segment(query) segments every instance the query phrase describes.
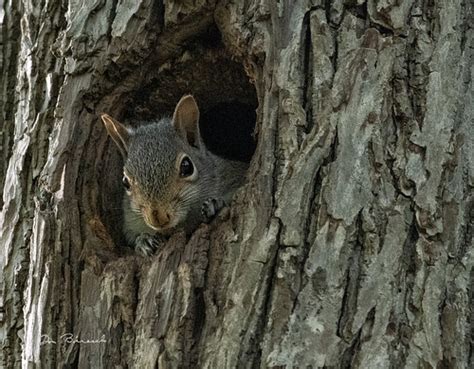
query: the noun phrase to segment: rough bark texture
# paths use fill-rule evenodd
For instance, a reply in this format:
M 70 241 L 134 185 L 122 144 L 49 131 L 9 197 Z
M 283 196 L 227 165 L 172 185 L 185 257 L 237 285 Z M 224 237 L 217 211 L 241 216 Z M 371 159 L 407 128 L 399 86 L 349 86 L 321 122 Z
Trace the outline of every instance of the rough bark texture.
M 143 368 L 321 368 L 469 368 L 473 359 L 473 172 L 473 18 L 471 1 L 418 0 L 248 1 L 53 1 L 5 1 L 1 37 L 0 130 L 0 248 L 0 367 Z M 234 100 L 251 105 L 258 101 L 256 133 L 258 141 L 247 182 L 231 206 L 210 225 L 201 226 L 188 242 L 178 233 L 157 256 L 145 260 L 125 249 L 116 218 L 120 188 L 120 159 L 98 119 L 98 112 L 112 112 L 119 117 L 140 119 L 168 112 L 185 92 L 193 92 L 205 110 L 222 101 Z M 69 344 L 60 337 L 68 332 L 86 341 L 103 339 L 107 342 Z M 57 342 L 40 345 L 42 334 Z

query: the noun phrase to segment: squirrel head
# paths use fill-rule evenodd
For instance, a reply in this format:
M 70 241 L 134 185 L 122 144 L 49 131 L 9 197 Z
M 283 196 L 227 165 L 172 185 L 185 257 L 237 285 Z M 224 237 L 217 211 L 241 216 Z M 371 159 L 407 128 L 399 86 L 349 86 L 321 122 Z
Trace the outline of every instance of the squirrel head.
M 214 176 L 214 165 L 212 156 L 204 145 L 199 129 L 199 110 L 195 100 L 190 94 L 181 98 L 176 107 L 172 119 L 167 118 L 133 129 L 125 126 L 105 113 L 100 116 L 108 132 L 118 147 L 125 161 L 124 167 L 123 184 L 131 202 L 132 208 L 139 216 L 141 215 L 149 227 L 163 234 L 170 233 L 173 229 L 182 228 L 189 230 L 197 225 L 202 204 L 212 193 L 212 180 Z

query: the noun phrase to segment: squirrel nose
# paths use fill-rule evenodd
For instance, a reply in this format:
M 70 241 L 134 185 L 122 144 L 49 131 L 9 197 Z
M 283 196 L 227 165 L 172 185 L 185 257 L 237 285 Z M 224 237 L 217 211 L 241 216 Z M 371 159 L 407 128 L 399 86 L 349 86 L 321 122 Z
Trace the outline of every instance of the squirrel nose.
M 154 224 L 156 224 L 161 227 L 166 226 L 170 221 L 170 217 L 169 213 L 166 210 L 156 209 L 151 212 L 151 217 Z

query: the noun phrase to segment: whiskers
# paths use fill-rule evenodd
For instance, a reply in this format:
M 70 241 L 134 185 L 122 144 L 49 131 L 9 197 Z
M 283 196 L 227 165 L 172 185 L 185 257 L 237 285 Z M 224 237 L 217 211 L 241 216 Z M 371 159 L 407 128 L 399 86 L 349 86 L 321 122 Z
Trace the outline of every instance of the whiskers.
M 196 212 L 200 212 L 204 201 L 213 196 L 210 191 L 206 188 L 203 189 L 190 186 L 181 191 L 172 201 L 172 206 L 174 213 L 176 228 L 184 227 L 188 227 L 195 221 L 194 217 L 196 217 Z
M 190 209 L 194 208 L 196 205 L 196 198 L 195 198 L 191 195 L 185 196 L 187 195 L 183 195 L 179 197 L 174 201 L 172 206 L 174 210 L 174 216 L 178 219 L 178 223 L 185 219 Z
M 141 212 L 132 209 L 132 213 L 131 211 L 128 215 L 128 218 L 131 220 L 143 220 L 143 216 Z
M 174 202 L 175 204 L 185 208 L 190 208 L 199 203 L 204 201 L 211 196 L 209 191 L 191 186 L 189 186 L 179 193 L 176 197 Z
M 138 207 L 132 202 L 129 203 L 130 209 L 133 212 L 131 213 L 137 214 L 141 216 L 142 216 L 142 213 L 139 207 Z

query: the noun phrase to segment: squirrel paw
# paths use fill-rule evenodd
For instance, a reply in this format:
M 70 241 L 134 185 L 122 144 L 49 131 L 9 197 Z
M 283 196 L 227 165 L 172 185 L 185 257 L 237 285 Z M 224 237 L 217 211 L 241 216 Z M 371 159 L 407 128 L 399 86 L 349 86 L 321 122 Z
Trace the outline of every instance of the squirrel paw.
M 136 237 L 135 244 L 135 250 L 141 254 L 145 256 L 150 256 L 154 254 L 159 247 L 163 245 L 163 240 L 159 238 L 159 236 L 154 235 L 146 233 L 143 233 Z
M 210 198 L 203 203 L 201 211 L 202 214 L 205 222 L 209 223 L 216 215 L 225 205 L 224 199 L 220 199 Z

